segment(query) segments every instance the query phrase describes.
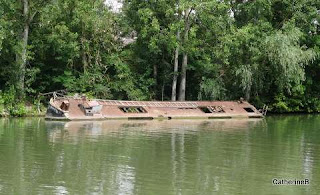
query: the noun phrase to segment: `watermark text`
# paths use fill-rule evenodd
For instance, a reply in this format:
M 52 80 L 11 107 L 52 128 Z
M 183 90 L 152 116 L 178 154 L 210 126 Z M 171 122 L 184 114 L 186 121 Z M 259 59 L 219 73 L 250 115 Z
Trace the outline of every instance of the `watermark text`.
M 275 185 L 308 185 L 310 184 L 310 180 L 306 178 L 304 179 L 283 179 L 276 178 L 272 179 L 272 184 Z

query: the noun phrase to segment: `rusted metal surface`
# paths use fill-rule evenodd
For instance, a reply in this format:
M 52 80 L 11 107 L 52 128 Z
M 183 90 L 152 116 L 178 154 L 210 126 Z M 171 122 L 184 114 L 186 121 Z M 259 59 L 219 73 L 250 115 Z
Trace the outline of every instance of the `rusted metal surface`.
M 144 119 L 165 118 L 169 119 L 182 118 L 235 118 L 239 117 L 248 118 L 261 118 L 264 116 L 253 106 L 245 101 L 191 101 L 185 102 L 153 101 L 128 101 L 106 100 L 101 100 L 97 99 L 93 100 L 89 100 L 82 98 L 63 97 L 59 98 L 51 99 L 46 118 L 48 119 L 67 120 L 79 120 L 102 119 Z

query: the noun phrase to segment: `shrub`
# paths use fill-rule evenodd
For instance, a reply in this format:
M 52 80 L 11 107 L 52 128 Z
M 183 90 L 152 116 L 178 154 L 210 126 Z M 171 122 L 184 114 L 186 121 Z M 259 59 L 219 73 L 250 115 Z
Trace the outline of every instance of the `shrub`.
M 22 103 L 14 104 L 16 105 L 12 106 L 8 109 L 11 116 L 19 117 L 24 116 L 27 114 L 27 110 L 24 103 L 20 102 Z

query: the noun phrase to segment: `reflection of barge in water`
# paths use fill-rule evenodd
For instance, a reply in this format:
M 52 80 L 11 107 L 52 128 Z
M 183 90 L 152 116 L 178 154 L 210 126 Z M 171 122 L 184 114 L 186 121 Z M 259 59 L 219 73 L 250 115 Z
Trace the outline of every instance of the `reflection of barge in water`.
M 49 139 L 53 142 L 58 142 L 62 140 L 75 141 L 85 138 L 94 138 L 90 141 L 96 140 L 99 136 L 117 136 L 129 133 L 150 136 L 161 136 L 165 134 L 196 134 L 197 132 L 220 131 L 218 132 L 232 133 L 236 132 L 239 133 L 255 128 L 264 128 L 265 120 L 261 119 L 246 119 L 239 118 L 235 119 L 220 119 L 212 120 L 208 119 L 190 120 L 186 119 L 176 120 L 136 120 L 130 121 L 124 120 L 120 120 L 78 121 L 46 121 L 45 124 L 48 130 Z
M 261 118 L 264 116 L 253 106 L 245 101 L 190 101 L 180 102 L 158 101 L 128 101 L 106 100 L 97 100 L 99 99 L 89 100 L 84 97 L 80 98 L 70 97 L 57 97 L 51 99 L 46 115 L 46 119 L 57 120 L 75 120 L 120 119 L 164 119 L 199 118 L 205 119 L 226 118 Z

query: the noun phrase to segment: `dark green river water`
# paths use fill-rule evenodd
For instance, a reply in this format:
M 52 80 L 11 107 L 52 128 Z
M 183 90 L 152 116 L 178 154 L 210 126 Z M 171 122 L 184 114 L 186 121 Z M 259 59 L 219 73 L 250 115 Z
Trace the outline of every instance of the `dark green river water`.
M 270 116 L 265 119 L 235 120 L 231 119 L 219 120 L 181 120 L 159 121 L 106 121 L 84 122 L 60 122 L 46 121 L 42 118 L 6 119 L 0 119 L 0 194 L 139 194 L 154 195 L 165 194 L 309 194 L 320 194 L 320 115 L 299 115 L 295 116 Z M 273 185 L 273 179 L 301 180 L 308 179 L 310 185 Z

